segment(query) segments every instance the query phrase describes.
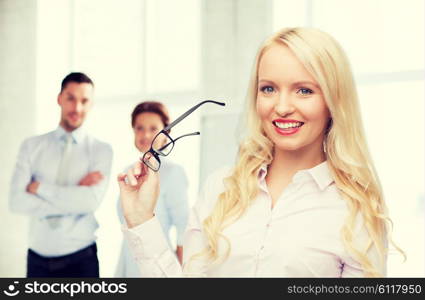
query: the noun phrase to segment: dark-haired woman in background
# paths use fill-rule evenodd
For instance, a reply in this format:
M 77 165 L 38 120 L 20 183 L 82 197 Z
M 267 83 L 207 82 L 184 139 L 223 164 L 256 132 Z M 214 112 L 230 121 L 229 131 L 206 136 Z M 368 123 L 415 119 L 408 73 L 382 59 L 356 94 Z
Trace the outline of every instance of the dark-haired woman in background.
M 169 237 L 169 232 L 172 226 L 176 226 L 177 238 L 177 245 L 176 254 L 179 261 L 182 262 L 182 252 L 183 235 L 186 226 L 188 215 L 188 198 L 187 193 L 188 181 L 184 169 L 180 166 L 170 161 L 166 158 L 161 157 L 161 167 L 159 174 L 161 181 L 161 192 L 157 204 L 155 214 L 159 219 L 166 237 Z M 134 142 L 137 149 L 143 153 L 149 151 L 153 139 L 157 133 L 170 123 L 168 111 L 164 105 L 160 102 L 148 101 L 140 103 L 136 106 L 132 113 L 132 126 L 134 133 Z M 137 277 L 144 276 L 140 272 L 134 259 L 129 250 L 126 240 L 123 240 L 119 262 L 115 273 L 116 277 Z M 124 224 L 124 219 L 121 206 L 118 200 L 118 213 L 121 223 Z M 166 141 L 159 141 L 160 144 Z M 171 246 L 169 238 L 168 241 Z

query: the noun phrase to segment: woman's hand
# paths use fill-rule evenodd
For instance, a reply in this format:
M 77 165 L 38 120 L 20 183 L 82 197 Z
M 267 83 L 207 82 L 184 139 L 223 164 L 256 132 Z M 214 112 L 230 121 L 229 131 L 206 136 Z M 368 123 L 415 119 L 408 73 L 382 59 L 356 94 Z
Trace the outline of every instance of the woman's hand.
M 126 174 L 122 173 L 118 175 L 118 180 L 120 191 L 120 195 L 122 210 L 128 226 L 130 228 L 134 227 L 143 223 L 150 219 L 154 216 L 154 211 L 159 193 L 159 180 L 158 173 L 154 172 L 143 163 L 138 161 Z

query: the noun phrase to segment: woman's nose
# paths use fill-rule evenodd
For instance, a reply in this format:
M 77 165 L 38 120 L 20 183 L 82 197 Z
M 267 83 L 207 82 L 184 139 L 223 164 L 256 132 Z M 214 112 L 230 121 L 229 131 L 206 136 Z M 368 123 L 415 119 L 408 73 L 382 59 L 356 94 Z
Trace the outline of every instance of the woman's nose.
M 142 140 L 146 141 L 146 140 L 148 141 L 152 139 L 152 134 L 148 133 L 142 133 L 144 134 L 140 134 L 142 135 L 140 136 Z
M 280 116 L 284 116 L 292 114 L 295 110 L 295 106 L 294 106 L 291 98 L 288 94 L 284 93 L 281 93 L 277 99 L 276 106 L 275 104 L 275 109 L 276 113 Z

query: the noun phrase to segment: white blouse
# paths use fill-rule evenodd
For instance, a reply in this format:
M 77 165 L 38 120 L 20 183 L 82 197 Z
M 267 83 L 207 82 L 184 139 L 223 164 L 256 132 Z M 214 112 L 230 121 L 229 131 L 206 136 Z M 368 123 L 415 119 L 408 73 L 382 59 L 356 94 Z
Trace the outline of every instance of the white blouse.
M 210 266 L 204 258 L 189 259 L 206 248 L 207 242 L 202 226 L 203 220 L 211 214 L 220 193 L 224 190 L 223 179 L 230 174 L 230 169 L 221 169 L 208 178 L 198 201 L 193 208 L 185 234 L 183 249 L 184 256 L 183 270 L 169 247 L 156 216 L 142 224 L 130 229 L 123 227 L 122 229 L 141 272 L 145 277 L 178 277 L 183 276 L 206 277 L 360 277 L 364 275 L 361 266 L 344 248 L 341 237 L 341 229 L 348 214 L 346 202 L 340 195 L 332 178 L 326 161 L 310 169 L 298 171 L 293 177 L 292 182 L 285 188 L 272 210 L 271 205 L 272 201 L 266 185 L 267 166 L 263 166 L 259 173 L 259 194 L 244 215 L 223 230 L 223 234 L 230 242 L 230 254 L 226 260 Z M 366 248 L 369 237 L 359 216 L 354 233 L 356 247 Z M 386 265 L 381 263 L 376 251 L 372 249 L 368 254 L 369 258 L 382 274 L 386 274 Z M 218 245 L 219 254 L 225 254 L 227 247 L 227 242 L 220 238 Z

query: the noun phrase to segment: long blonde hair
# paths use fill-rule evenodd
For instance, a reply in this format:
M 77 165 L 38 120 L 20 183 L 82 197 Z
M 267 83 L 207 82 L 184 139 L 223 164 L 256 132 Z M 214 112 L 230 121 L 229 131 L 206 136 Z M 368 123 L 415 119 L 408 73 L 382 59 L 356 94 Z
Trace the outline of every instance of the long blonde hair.
M 341 238 L 346 248 L 362 265 L 365 276 L 371 277 L 382 276 L 379 270 L 383 269 L 387 254 L 387 239 L 392 242 L 389 236 L 390 223 L 380 184 L 368 150 L 360 114 L 357 93 L 348 60 L 339 44 L 326 33 L 313 28 L 285 28 L 270 37 L 260 48 L 257 54 L 248 90 L 246 115 L 248 134 L 240 145 L 237 161 L 231 175 L 224 180 L 225 191 L 221 193 L 212 212 L 203 222 L 203 230 L 208 242 L 207 249 L 191 258 L 205 256 L 212 263 L 217 263 L 229 255 L 231 248 L 230 242 L 222 233 L 223 229 L 242 215 L 247 209 L 258 194 L 258 171 L 263 164 L 270 164 L 273 158 L 273 143 L 266 137 L 256 112 L 257 78 L 259 62 L 266 49 L 275 43 L 289 47 L 319 84 L 331 115 L 332 121 L 325 136 L 324 147 L 331 173 L 337 187 L 348 205 L 349 214 L 341 231 Z M 369 242 L 360 248 L 355 246 L 355 236 L 354 231 L 358 214 L 362 216 L 364 226 L 369 235 Z M 374 246 L 382 262 L 379 266 L 374 266 L 368 258 L 368 253 Z M 228 244 L 227 252 L 219 260 L 218 249 L 218 241 L 222 237 Z

